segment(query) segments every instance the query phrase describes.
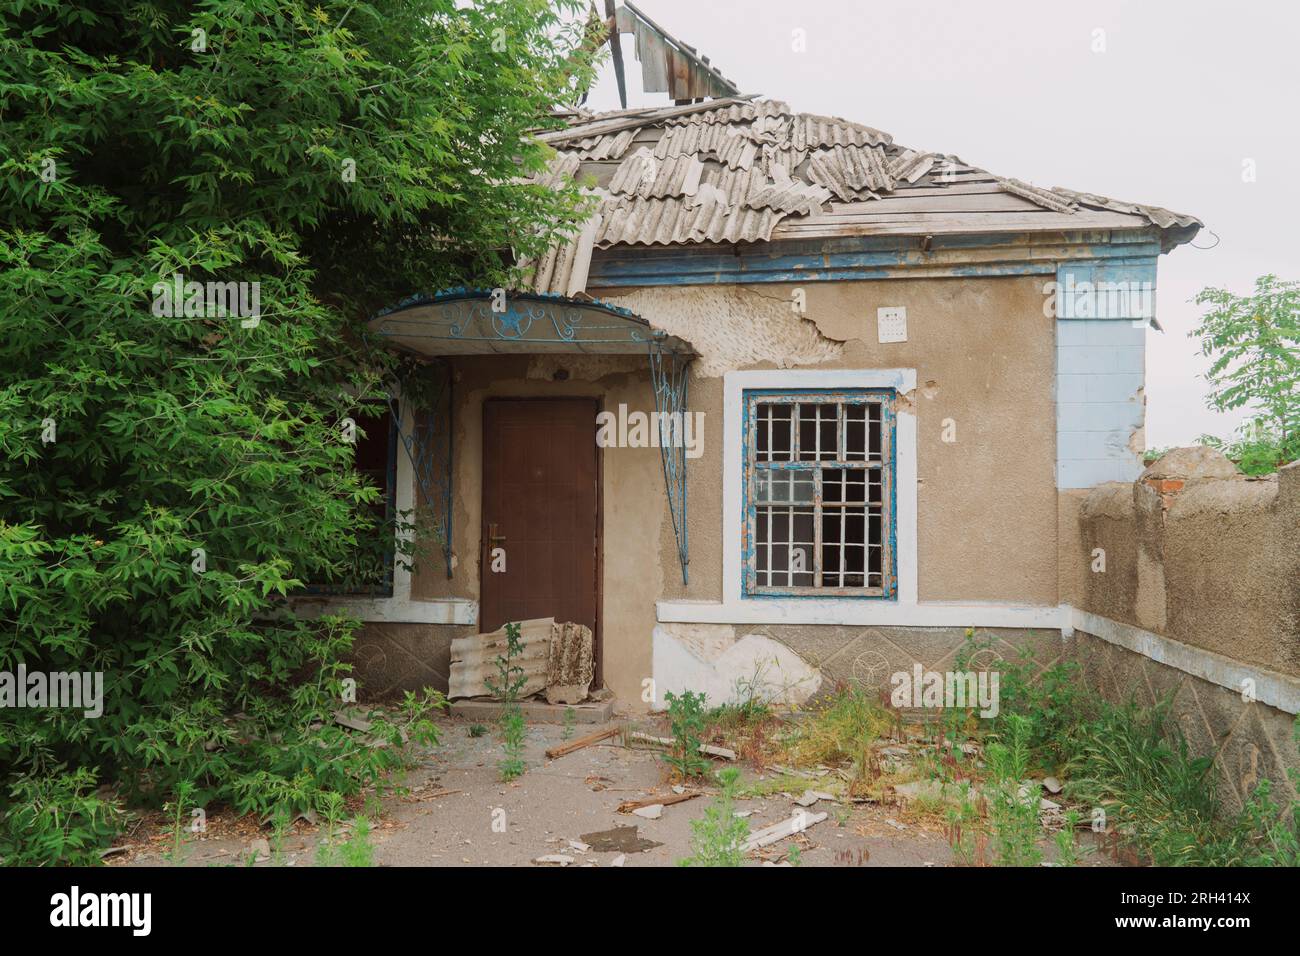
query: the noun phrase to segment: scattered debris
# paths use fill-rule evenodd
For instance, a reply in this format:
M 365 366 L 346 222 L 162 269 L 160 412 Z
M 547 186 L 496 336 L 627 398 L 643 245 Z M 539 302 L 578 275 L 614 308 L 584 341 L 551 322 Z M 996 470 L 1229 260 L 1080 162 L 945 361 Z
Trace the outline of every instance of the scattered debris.
M 622 854 L 639 853 L 662 845 L 662 843 L 640 837 L 638 826 L 617 826 L 610 830 L 581 834 L 580 839 L 589 845 L 592 851 L 600 853 L 607 852 L 617 852 Z
M 1052 794 L 1058 794 L 1062 792 L 1063 787 L 1059 780 L 1054 776 L 1048 776 L 1042 782 L 1042 786 Z
M 610 866 L 617 867 L 623 867 L 626 861 L 626 854 L 618 854 L 609 864 Z
M 742 851 L 747 852 L 765 846 L 804 831 L 810 827 L 827 819 L 830 814 L 823 812 L 809 815 L 800 810 L 790 818 L 752 833 L 749 839 L 742 845 Z
M 252 841 L 249 845 L 249 852 L 254 855 L 255 862 L 265 862 L 271 859 L 271 849 L 269 841 L 263 837 Z
M 795 801 L 800 807 L 806 807 L 812 806 L 820 800 L 836 801 L 839 799 L 834 795 L 823 791 L 813 790 L 806 791 Z
M 670 738 L 656 736 L 637 731 L 633 731 L 628 734 L 628 740 L 632 742 L 645 743 L 657 746 L 671 747 L 675 742 Z M 707 744 L 700 744 L 698 752 L 711 756 L 733 761 L 737 759 L 736 751 Z
M 639 800 L 629 800 L 619 804 L 616 810 L 621 813 L 634 813 L 641 809 L 656 805 L 663 807 L 686 801 L 700 795 L 698 791 L 676 793 L 671 796 L 665 796 L 661 797 L 655 796 Z
M 583 842 L 574 840 L 569 840 L 568 843 L 571 849 L 580 854 L 584 854 L 591 849 L 589 845 Z
M 553 759 L 586 747 L 617 735 L 622 729 L 616 726 L 592 733 L 563 745 L 548 749 L 545 753 L 548 759 Z
M 908 829 L 907 825 L 900 822 L 892 818 L 886 818 L 884 822 L 887 824 L 900 831 Z
M 634 814 L 649 820 L 656 820 L 661 818 L 663 813 L 664 807 L 663 803 L 656 803 L 636 808 L 631 811 Z
M 555 865 L 563 867 L 572 864 L 576 862 L 574 857 L 563 854 L 548 854 L 535 858 L 532 862 L 539 865 Z

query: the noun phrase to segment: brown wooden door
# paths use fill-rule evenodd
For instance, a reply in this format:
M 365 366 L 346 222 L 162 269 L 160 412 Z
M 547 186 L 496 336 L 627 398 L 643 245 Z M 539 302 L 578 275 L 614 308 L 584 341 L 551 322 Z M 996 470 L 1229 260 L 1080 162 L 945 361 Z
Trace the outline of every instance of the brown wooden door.
M 481 562 L 481 627 L 486 633 L 509 622 L 545 616 L 587 625 L 596 637 L 596 658 L 600 658 L 597 626 L 598 478 L 597 449 L 595 441 L 597 403 L 589 399 L 487 400 L 483 417 L 483 516 Z M 492 572 L 492 548 L 505 548 L 505 572 Z

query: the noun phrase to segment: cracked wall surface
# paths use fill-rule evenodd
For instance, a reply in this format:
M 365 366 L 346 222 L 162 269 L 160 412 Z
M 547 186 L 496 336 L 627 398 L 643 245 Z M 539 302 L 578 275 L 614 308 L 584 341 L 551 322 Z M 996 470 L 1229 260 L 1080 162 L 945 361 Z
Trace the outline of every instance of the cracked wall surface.
M 1041 276 L 758 284 L 750 287 L 661 287 L 593 293 L 637 312 L 655 325 L 691 341 L 702 354 L 692 367 L 689 408 L 704 413 L 704 455 L 688 464 L 690 585 L 682 585 L 671 526 L 661 525 L 659 556 L 665 586 L 664 599 L 722 600 L 723 381 L 726 371 L 779 367 L 830 369 L 915 368 L 919 387 L 899 400 L 918 416 L 918 591 L 921 601 L 977 601 L 1057 605 L 1057 496 L 1054 473 L 1056 438 L 1054 406 L 1055 320 L 1044 316 Z M 907 342 L 878 342 L 877 309 L 892 306 L 907 309 Z M 801 297 L 806 311 L 797 316 L 791 304 Z

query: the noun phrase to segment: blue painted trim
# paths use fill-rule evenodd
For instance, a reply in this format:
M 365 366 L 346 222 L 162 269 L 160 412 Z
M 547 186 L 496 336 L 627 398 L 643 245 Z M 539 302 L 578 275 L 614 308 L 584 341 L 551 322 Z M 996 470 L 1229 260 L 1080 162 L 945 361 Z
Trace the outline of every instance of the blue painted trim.
M 909 269 L 940 270 L 953 277 L 986 277 L 1056 274 L 1059 262 L 1146 265 L 1161 253 L 1159 239 L 1134 235 L 1123 242 L 1095 242 L 1088 233 L 1057 240 L 1043 235 L 1001 234 L 978 236 L 935 236 L 928 251 L 921 250 L 919 237 L 862 237 L 815 241 L 767 243 L 733 247 L 699 246 L 652 247 L 598 252 L 592 262 L 588 280 L 589 288 L 636 286 L 863 280 L 906 277 Z M 1031 260 L 1013 259 L 980 263 L 945 263 L 942 252 L 998 249 L 1067 245 L 1066 255 Z
M 783 599 L 848 600 L 890 601 L 897 600 L 898 576 L 897 545 L 897 427 L 893 401 L 898 395 L 897 389 L 885 387 L 840 389 L 776 388 L 746 389 L 742 391 L 743 428 L 741 450 L 743 514 L 741 552 L 741 598 L 745 600 Z M 799 396 L 844 395 L 850 403 L 864 404 L 871 401 L 880 401 L 882 412 L 882 428 L 888 427 L 890 456 L 884 464 L 888 472 L 890 492 L 890 506 L 887 532 L 889 541 L 889 586 L 879 595 L 857 594 L 822 594 L 792 591 L 750 591 L 751 579 L 754 568 L 754 541 L 756 522 L 756 507 L 750 496 L 751 478 L 753 474 L 749 457 L 749 439 L 756 403 L 750 399 L 766 396 Z M 808 470 L 809 463 L 778 463 L 768 463 L 774 470 Z M 869 514 L 863 519 L 869 521 Z

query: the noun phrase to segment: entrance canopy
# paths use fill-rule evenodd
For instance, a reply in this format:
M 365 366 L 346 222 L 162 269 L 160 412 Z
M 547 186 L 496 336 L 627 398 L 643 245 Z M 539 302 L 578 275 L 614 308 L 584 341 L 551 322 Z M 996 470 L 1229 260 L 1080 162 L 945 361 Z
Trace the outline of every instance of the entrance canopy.
M 610 354 L 669 354 L 685 358 L 695 355 L 691 344 L 652 326 L 647 320 L 626 309 L 593 300 L 581 300 L 558 295 L 483 289 L 452 289 L 429 296 L 416 296 L 370 320 L 369 329 L 397 347 L 426 356 L 564 353 Z
M 647 354 L 660 433 L 660 450 L 665 484 L 684 583 L 688 581 L 686 461 L 681 424 L 686 411 L 689 378 L 688 367 L 696 353 L 689 342 L 655 327 L 632 311 L 590 299 L 496 289 L 453 289 L 431 295 L 415 296 L 369 321 L 368 331 L 393 347 L 436 360 L 426 364 L 446 368 L 450 357 L 489 354 Z M 452 454 L 450 419 L 454 412 L 452 376 L 445 374 L 436 399 L 418 416 L 403 417 L 395 400 L 398 388 L 391 390 L 393 417 L 412 463 L 424 500 L 439 509 L 433 518 L 443 541 L 449 578 L 451 574 Z

